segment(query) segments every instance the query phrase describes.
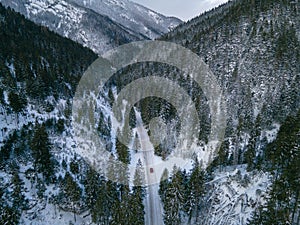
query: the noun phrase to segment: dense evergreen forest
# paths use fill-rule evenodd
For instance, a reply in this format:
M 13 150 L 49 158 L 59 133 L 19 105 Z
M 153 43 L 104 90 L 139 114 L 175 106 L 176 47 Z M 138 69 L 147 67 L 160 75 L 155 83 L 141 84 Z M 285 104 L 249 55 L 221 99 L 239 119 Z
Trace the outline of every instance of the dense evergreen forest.
M 125 185 L 118 184 L 107 180 L 84 162 L 70 152 L 68 157 L 64 157 L 64 149 L 58 149 L 53 143 L 53 136 L 62 137 L 70 123 L 70 102 L 82 74 L 97 57 L 92 51 L 77 44 L 29 21 L 19 14 L 0 5 L 0 82 L 1 114 L 5 116 L 14 115 L 23 126 L 13 130 L 3 124 L 1 128 L 2 136 L 7 135 L 6 139 L 1 143 L 0 162 L 1 173 L 6 175 L 1 177 L 0 192 L 0 224 L 19 224 L 22 213 L 28 212 L 29 220 L 37 219 L 36 213 L 29 213 L 38 204 L 53 204 L 60 210 L 64 212 L 72 212 L 76 222 L 76 214 L 86 212 L 91 216 L 91 220 L 97 224 L 144 224 L 144 207 L 142 202 L 145 194 L 144 188 L 140 186 L 142 177 L 138 164 L 134 182 L 137 186 L 130 190 L 129 183 Z M 40 114 L 50 115 L 62 99 L 66 102 L 59 117 L 39 117 Z M 33 121 L 21 121 L 25 118 L 29 118 L 32 108 L 37 109 L 39 114 L 33 116 Z M 30 182 L 30 190 L 26 189 L 25 182 Z
M 299 190 L 300 178 L 299 114 L 300 102 L 300 70 L 299 66 L 300 56 L 299 25 L 299 1 L 272 0 L 268 1 L 254 0 L 242 0 L 240 1 L 230 1 L 222 6 L 205 13 L 179 26 L 173 31 L 164 35 L 161 39 L 178 43 L 194 51 L 207 63 L 218 78 L 227 95 L 229 112 L 228 125 L 224 141 L 215 160 L 206 170 L 203 183 L 210 184 L 203 186 L 202 198 L 198 203 L 198 212 L 193 214 L 200 224 L 215 224 L 206 215 L 209 207 L 217 207 L 211 199 L 211 183 L 216 172 L 234 166 L 247 165 L 248 176 L 258 171 L 271 174 L 271 185 L 267 191 L 265 203 L 251 205 L 256 209 L 252 219 L 248 217 L 248 224 L 299 224 L 300 212 Z M 185 205 L 188 201 L 178 197 L 184 195 L 180 194 L 174 198 L 163 193 L 162 200 L 164 204 L 166 224 L 182 224 L 182 215 L 188 215 Z M 190 177 L 184 178 L 182 171 L 170 177 L 169 182 L 172 188 L 177 188 L 177 191 L 172 190 L 170 194 L 186 192 L 185 186 L 189 181 Z M 265 131 L 274 123 L 281 124 L 275 140 L 268 140 Z M 226 219 L 219 219 L 218 224 L 243 224 L 247 221 L 235 221 L 236 217 L 234 214 Z M 179 206 L 170 210 L 170 202 L 175 201 Z M 167 190 L 167 185 L 165 181 L 160 184 Z M 177 180 L 179 175 L 179 186 L 172 183 Z M 222 199 L 215 195 L 216 201 Z M 249 201 L 244 204 L 250 205 Z M 237 178 L 242 182 L 242 178 Z
M 284 0 L 234 0 L 191 20 L 161 37 L 162 40 L 178 43 L 190 49 L 201 57 L 210 67 L 224 91 L 228 107 L 228 121 L 224 140 L 213 161 L 206 169 L 201 161 L 195 156 L 190 170 L 184 170 L 175 166 L 172 171 L 165 170 L 159 185 L 159 194 L 164 210 L 164 221 L 165 225 L 200 224 L 298 225 L 300 221 L 300 150 L 300 44 L 299 37 L 300 29 L 299 2 Z M 97 57 L 92 51 L 29 21 L 19 14 L 0 5 L 0 117 L 1 121 L 0 178 L 0 220 L 10 224 L 23 224 L 29 221 L 41 221 L 47 217 L 43 212 L 50 211 L 57 217 L 66 217 L 69 224 L 79 224 L 86 219 L 96 224 L 145 225 L 145 211 L 144 202 L 147 195 L 147 187 L 141 186 L 144 174 L 142 162 L 138 161 L 132 181 L 129 176 L 129 168 L 117 172 L 113 167 L 109 169 L 110 176 L 122 177 L 124 182 L 116 183 L 108 180 L 105 175 L 89 165 L 72 150 L 77 146 L 72 139 L 71 124 L 71 108 L 72 98 L 82 74 Z M 200 87 L 188 77 L 184 79 L 179 70 L 170 66 L 151 62 L 128 66 L 117 72 L 107 84 L 107 93 L 99 93 L 111 108 L 117 93 L 133 80 L 150 75 L 163 76 L 180 84 L 196 104 L 201 126 L 199 145 L 207 144 L 210 128 L 210 114 L 207 101 Z M 160 116 L 175 134 L 180 133 L 180 122 L 175 108 L 163 99 L 153 97 L 143 99 L 134 106 L 140 111 L 144 123 L 148 126 L 152 118 Z M 111 118 L 98 109 L 91 117 L 99 116 L 95 126 L 101 138 L 105 141 L 112 160 L 117 158 L 128 166 L 131 159 L 129 148 L 112 137 Z M 155 153 L 165 161 L 172 152 L 176 141 L 171 135 L 155 148 Z M 134 128 L 137 120 L 132 110 L 130 124 Z M 236 192 L 235 183 L 238 189 L 245 191 L 240 195 Z M 255 184 L 260 177 L 266 176 L 261 183 Z M 238 200 L 230 200 L 236 195 Z

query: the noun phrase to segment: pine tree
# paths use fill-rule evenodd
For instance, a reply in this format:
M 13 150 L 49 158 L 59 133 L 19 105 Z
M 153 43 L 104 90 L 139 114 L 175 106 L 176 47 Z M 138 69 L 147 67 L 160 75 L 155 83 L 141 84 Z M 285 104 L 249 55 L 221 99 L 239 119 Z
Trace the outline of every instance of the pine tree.
M 98 173 L 92 168 L 90 167 L 87 172 L 84 184 L 85 188 L 86 198 L 86 203 L 89 208 L 92 208 L 95 203 L 95 197 L 97 193 L 97 190 L 100 185 L 100 181 Z
M 201 165 L 196 157 L 195 161 L 188 183 L 188 189 L 187 193 L 188 197 L 188 201 L 186 206 L 187 208 L 187 213 L 190 221 L 193 216 L 195 216 L 196 220 L 198 223 L 200 207 L 202 199 L 202 197 L 204 194 L 204 172 L 201 167 Z
M 14 112 L 18 113 L 22 112 L 22 110 L 26 107 L 27 103 L 27 101 L 25 97 L 22 97 L 18 94 L 13 92 L 9 92 L 8 99 L 10 103 L 10 105 L 12 108 Z
M 44 181 L 42 179 L 38 178 L 36 184 L 37 192 L 37 196 L 41 199 L 45 198 L 44 197 L 44 194 L 46 190 L 46 187 Z
M 276 224 L 284 225 L 289 224 L 297 224 L 299 221 L 299 215 L 297 219 L 297 215 L 299 212 L 299 185 L 300 177 L 299 173 L 300 151 L 299 153 L 300 145 L 300 110 L 296 117 L 287 117 L 285 121 L 280 128 L 280 129 L 274 142 L 269 144 L 266 149 L 267 163 L 271 162 L 272 166 L 268 168 L 274 173 L 274 181 L 269 192 L 266 204 L 258 209 L 248 224 L 261 225 L 272 225 L 276 220 Z
M 75 175 L 79 174 L 79 164 L 76 160 L 76 156 L 70 163 L 70 172 Z
M 4 93 L 2 88 L 0 88 L 0 103 L 3 105 L 5 105 Z M 1 71 L 1 70 L 0 69 L 0 71 Z
M 103 225 L 109 224 L 109 220 L 111 213 L 110 208 L 110 204 L 108 192 L 108 184 L 102 176 L 100 176 L 95 183 L 96 184 L 93 189 L 93 195 L 90 196 L 91 199 L 90 202 L 93 202 L 93 206 L 91 206 L 91 213 L 93 222 L 97 224 L 105 224 Z
M 251 130 L 251 133 L 249 143 L 247 147 L 247 151 L 245 153 L 245 159 L 248 165 L 247 168 L 248 172 L 249 171 L 255 168 L 256 160 L 256 153 L 257 147 L 259 140 L 261 132 L 261 119 L 260 115 L 258 115 L 255 122 L 254 129 Z
M 109 88 L 108 93 L 108 99 L 110 106 L 112 106 L 114 102 L 115 101 L 113 92 L 111 88 Z
M 133 191 L 131 197 L 130 203 L 131 209 L 129 220 L 129 224 L 136 225 L 141 225 L 145 224 L 145 220 L 144 216 L 145 214 L 143 200 L 145 196 L 145 189 L 143 185 L 144 184 L 145 176 L 145 174 L 140 159 L 137 164 L 133 182 L 134 188 L 133 186 Z
M 15 169 L 13 172 L 12 182 L 13 186 L 12 199 L 13 197 L 13 207 L 17 209 L 22 210 L 24 206 L 25 202 L 25 198 L 23 194 L 22 193 L 22 189 L 23 183 L 19 176 L 18 170 Z
M 110 137 L 111 125 L 111 121 L 109 116 L 108 121 L 105 120 L 105 117 L 102 111 L 101 110 L 99 117 L 99 119 L 98 128 L 97 128 L 101 136 L 101 137 L 108 138 Z
M 119 220 L 118 211 L 119 213 L 120 200 L 120 196 L 118 190 L 117 182 L 116 182 L 118 178 L 118 172 L 116 164 L 113 161 L 114 157 L 112 154 L 108 162 L 107 171 L 107 175 L 108 179 L 106 185 L 106 191 L 108 199 L 108 202 L 107 207 L 110 213 L 110 223 L 112 224 L 116 224 Z
M 182 216 L 184 204 L 183 203 L 184 199 L 183 186 L 183 178 L 182 171 L 178 170 L 176 166 L 174 166 L 173 171 L 173 176 L 171 181 L 167 186 L 164 197 L 162 200 L 164 209 L 164 221 L 165 225 L 178 225 L 182 223 Z
M 72 208 L 74 215 L 74 219 L 76 222 L 76 206 L 79 206 L 82 192 L 81 188 L 78 185 L 74 180 L 72 176 L 71 176 L 69 172 L 67 172 L 64 178 L 63 183 L 63 192 L 68 201 Z
M 229 148 L 229 142 L 228 140 L 224 140 L 221 145 L 219 149 L 218 155 L 217 158 L 217 163 L 220 169 L 221 172 L 222 170 L 222 168 L 227 165 L 228 165 L 228 154 L 227 152 Z M 196 161 L 198 161 L 197 158 Z
M 118 182 L 117 186 L 119 197 L 119 202 L 117 214 L 118 212 L 115 222 L 119 221 L 118 222 L 118 223 L 126 225 L 126 224 L 130 224 L 128 219 L 130 218 L 130 207 L 131 209 L 130 202 L 130 197 L 129 178 L 129 173 L 127 165 L 123 164 L 122 164 L 119 171 L 118 172 Z
M 118 156 L 119 160 L 125 164 L 129 164 L 130 160 L 130 157 L 129 152 L 127 146 L 126 146 L 121 142 L 117 139 L 116 140 L 116 149 Z
M 169 184 L 169 173 L 167 169 L 166 168 L 163 172 L 160 182 L 159 187 L 159 194 L 163 202 L 166 197 L 166 191 Z
M 34 163 L 35 169 L 43 174 L 47 181 L 51 181 L 54 175 L 54 167 L 53 163 L 51 159 L 51 152 L 50 154 L 51 146 L 50 141 L 44 124 L 40 125 L 37 125 L 36 129 L 35 129 L 33 137 L 30 143 L 31 151 L 32 149 L 32 154 L 34 159 Z
M 5 222 L 4 224 L 14 225 L 18 225 L 19 223 L 20 213 L 14 208 L 8 206 L 0 205 L 0 220 L 1 222 Z

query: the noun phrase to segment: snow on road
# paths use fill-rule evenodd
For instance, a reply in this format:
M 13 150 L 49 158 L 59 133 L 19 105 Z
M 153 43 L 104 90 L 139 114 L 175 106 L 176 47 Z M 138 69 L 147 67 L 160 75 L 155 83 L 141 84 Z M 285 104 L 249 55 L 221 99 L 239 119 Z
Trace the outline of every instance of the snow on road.
M 146 169 L 146 183 L 149 184 L 147 188 L 147 195 L 145 201 L 145 209 L 146 213 L 145 220 L 147 225 L 163 225 L 162 206 L 159 195 L 158 191 L 159 187 L 159 183 L 156 181 L 159 181 L 159 177 L 157 175 L 155 168 L 153 168 L 155 161 L 154 148 L 152 144 L 148 135 L 147 131 L 143 125 L 143 124 L 140 112 L 135 111 L 137 122 L 137 131 L 140 141 L 141 146 L 141 150 L 143 154 L 143 159 L 144 165 Z M 154 170 L 150 171 L 150 168 L 152 168 Z

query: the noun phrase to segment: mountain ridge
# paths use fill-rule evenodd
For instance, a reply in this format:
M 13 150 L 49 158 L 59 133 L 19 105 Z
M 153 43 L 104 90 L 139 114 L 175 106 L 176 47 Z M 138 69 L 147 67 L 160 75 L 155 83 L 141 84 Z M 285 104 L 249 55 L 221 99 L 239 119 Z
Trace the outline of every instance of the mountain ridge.
M 291 179 L 281 170 L 288 171 L 293 170 L 293 160 L 299 161 L 299 142 L 292 140 L 299 135 L 299 131 L 289 137 L 289 134 L 281 131 L 289 120 L 296 118 L 300 108 L 300 69 L 299 65 L 300 57 L 300 30 L 299 1 L 241 0 L 234 0 L 201 15 L 184 24 L 180 25 L 169 33 L 162 36 L 159 40 L 174 42 L 190 49 L 201 57 L 210 68 L 224 91 L 226 98 L 228 113 L 228 123 L 224 140 L 216 158 L 207 170 L 217 176 L 229 167 L 237 167 L 242 164 L 246 164 L 248 173 L 238 179 L 240 182 L 244 179 L 251 183 L 256 179 L 250 174 L 257 171 L 265 174 L 268 188 L 262 189 L 265 184 L 259 184 L 255 196 L 251 191 L 242 194 L 236 202 L 232 201 L 236 196 L 234 184 L 232 180 L 227 185 L 217 181 L 212 183 L 221 189 L 220 192 L 209 189 L 203 199 L 206 204 L 204 208 L 199 210 L 200 216 L 193 218 L 200 224 L 260 224 L 271 224 L 275 221 L 282 224 L 288 223 L 297 225 L 299 221 L 299 188 L 294 187 L 293 181 L 285 181 L 289 179 L 299 180 L 299 176 Z M 252 200 L 262 194 L 260 201 Z M 229 172 L 228 179 L 232 179 L 233 174 Z M 285 142 L 280 142 L 283 133 Z M 280 190 L 285 190 L 288 194 L 284 195 Z M 280 162 L 274 165 L 274 161 L 279 159 Z M 281 194 L 285 196 L 285 201 L 280 196 Z M 295 124 L 295 129 L 299 129 L 299 126 Z M 274 173 L 278 177 L 271 177 Z M 255 212 L 249 214 L 248 210 Z M 286 213 L 282 216 L 280 212 Z M 277 209 L 276 205 L 281 205 Z M 285 159 L 282 155 L 286 155 Z
M 137 30 L 133 27 L 127 26 L 114 21 L 107 15 L 100 14 L 94 9 L 87 8 L 74 2 L 75 1 L 65 0 L 60 1 L 58 0 L 39 0 L 35 1 L 29 0 L 24 1 L 22 0 L 1 0 L 0 2 L 7 7 L 10 7 L 24 15 L 36 23 L 49 27 L 52 30 L 65 37 L 67 37 L 83 45 L 88 47 L 100 55 L 109 50 L 120 45 L 134 41 L 145 40 L 156 37 L 166 31 L 156 31 L 149 26 L 150 36 L 145 33 L 143 33 L 141 29 Z M 151 34 L 154 30 L 156 34 Z M 130 18 L 130 14 L 126 16 Z
M 160 195 L 164 208 L 163 213 L 165 224 L 244 225 L 248 224 L 263 225 L 277 223 L 299 225 L 299 163 L 300 94 L 299 85 L 300 81 L 299 5 L 283 0 L 238 0 L 230 3 L 195 19 L 191 24 L 182 25 L 160 39 L 181 44 L 199 55 L 210 67 L 224 91 L 228 105 L 228 124 L 224 140 L 213 163 L 204 171 L 200 162 L 196 158 L 191 171 L 182 171 L 177 168 L 167 174 L 160 186 Z M 55 34 L 44 27 L 38 26 L 16 13 L 0 6 L 0 22 L 1 32 L 0 55 L 1 71 L 0 86 L 1 118 L 0 197 L 1 221 L 9 221 L 14 224 L 46 224 L 69 223 L 78 224 L 89 223 L 144 224 L 143 194 L 145 190 L 107 181 L 103 174 L 98 174 L 75 153 L 76 141 L 70 128 L 71 100 L 81 75 L 97 56 L 92 51 Z M 130 150 L 115 139 L 111 130 L 110 107 L 118 91 L 135 77 L 150 75 L 165 76 L 182 85 L 200 107 L 207 108 L 205 97 L 190 80 L 181 81 L 174 68 L 150 63 L 142 66 L 142 75 L 140 64 L 129 66 L 115 75 L 122 75 L 104 95 L 95 100 L 105 112 L 82 110 L 82 125 L 88 117 L 97 120 L 92 125 L 97 129 L 100 138 L 107 140 L 107 149 L 113 153 L 111 157 L 130 161 Z M 161 116 L 166 119 L 176 120 L 176 110 L 168 105 L 160 111 L 159 99 L 145 99 L 137 107 L 146 126 L 152 117 Z M 210 112 L 203 109 L 203 115 L 201 129 L 206 131 L 206 125 L 209 121 Z M 163 146 L 157 152 L 167 159 L 173 143 L 169 140 L 165 156 Z M 85 108 L 90 108 L 95 102 L 87 100 Z
M 138 32 L 151 39 L 155 39 L 163 34 L 168 32 L 174 28 L 179 24 L 183 22 L 179 18 L 173 17 L 165 16 L 150 9 L 138 3 L 133 2 L 126 0 L 103 0 L 99 1 L 91 0 L 69 0 L 83 6 L 92 9 L 100 14 L 109 16 L 113 20 L 133 30 L 137 30 Z

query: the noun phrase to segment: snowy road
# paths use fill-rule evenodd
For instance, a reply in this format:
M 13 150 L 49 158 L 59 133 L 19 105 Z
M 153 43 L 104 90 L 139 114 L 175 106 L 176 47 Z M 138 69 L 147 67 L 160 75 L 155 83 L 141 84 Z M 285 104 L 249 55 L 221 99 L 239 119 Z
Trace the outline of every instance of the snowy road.
M 143 125 L 142 119 L 140 113 L 136 111 L 137 127 L 137 132 L 140 139 L 141 147 L 141 151 L 143 152 L 144 164 L 146 171 L 146 180 L 148 185 L 147 189 L 147 193 L 145 201 L 145 211 L 146 215 L 145 217 L 146 225 L 163 225 L 163 215 L 162 207 L 158 191 L 159 187 L 159 183 L 157 182 L 160 178 L 158 177 L 154 167 L 155 161 L 154 148 L 152 144 L 148 135 L 147 131 Z M 153 168 L 153 171 L 150 171 L 150 168 Z

